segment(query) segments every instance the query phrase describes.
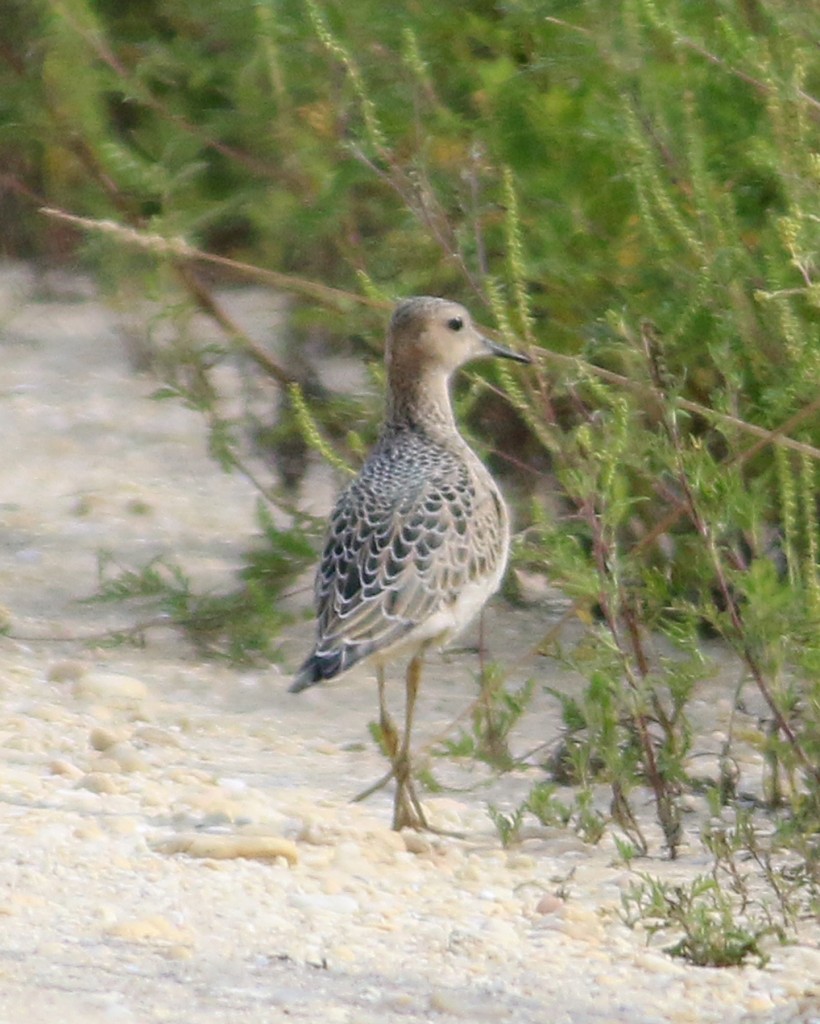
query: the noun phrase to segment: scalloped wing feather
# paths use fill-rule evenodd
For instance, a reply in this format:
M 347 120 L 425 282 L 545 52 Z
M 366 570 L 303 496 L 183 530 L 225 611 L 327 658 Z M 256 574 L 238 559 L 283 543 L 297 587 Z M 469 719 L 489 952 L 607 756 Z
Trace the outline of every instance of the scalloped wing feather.
M 463 479 L 426 479 L 403 491 L 389 502 L 359 479 L 342 494 L 337 504 L 316 579 L 318 634 L 314 657 L 320 678 L 330 678 L 373 653 L 393 646 L 440 610 L 454 605 L 461 591 L 476 574 L 491 574 L 503 551 L 501 508 L 493 490 L 479 509 L 475 507 L 475 489 L 464 464 L 451 466 Z M 468 537 L 467 522 L 477 514 L 482 521 L 480 538 Z

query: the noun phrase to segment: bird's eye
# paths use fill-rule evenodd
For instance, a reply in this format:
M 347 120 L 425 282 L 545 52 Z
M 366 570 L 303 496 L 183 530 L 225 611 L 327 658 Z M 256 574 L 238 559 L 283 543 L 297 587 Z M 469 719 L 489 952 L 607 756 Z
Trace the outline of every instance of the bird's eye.
M 447 322 L 448 328 L 456 332 L 461 330 L 464 326 L 462 317 L 454 317 Z

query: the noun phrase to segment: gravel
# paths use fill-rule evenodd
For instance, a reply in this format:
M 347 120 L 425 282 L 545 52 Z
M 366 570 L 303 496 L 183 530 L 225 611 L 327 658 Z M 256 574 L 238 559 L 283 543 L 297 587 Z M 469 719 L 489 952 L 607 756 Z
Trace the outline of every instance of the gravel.
M 804 1022 L 820 1020 L 818 928 L 810 921 L 791 946 L 772 945 L 765 968 L 701 969 L 677 961 L 619 919 L 620 895 L 635 876 L 617 861 L 611 837 L 593 848 L 561 830 L 529 829 L 522 844 L 504 851 L 486 812 L 487 801 L 513 807 L 533 781 L 531 773 L 512 773 L 492 783 L 473 766 L 435 760 L 433 770 L 461 788 L 424 798 L 434 823 L 465 838 L 392 833 L 389 789 L 358 805 L 348 800 L 385 770 L 366 730 L 376 711 L 375 685 L 366 670 L 297 698 L 286 694 L 287 668 L 249 671 L 199 659 L 171 630 L 152 630 L 145 648 L 107 647 L 77 640 L 129 621 L 127 609 L 80 602 L 96 590 L 97 552 L 107 548 L 126 563 L 172 552 L 201 587 L 225 585 L 254 532 L 254 492 L 244 480 L 222 474 L 208 458 L 200 421 L 176 403 L 149 401 L 157 382 L 130 368 L 116 318 L 88 287 L 55 296 L 23 265 L 0 267 L 3 361 L 0 431 L 14 454 L 2 464 L 0 599 L 14 636 L 0 641 L 3 854 L 0 863 L 0 1021 L 229 1024 L 286 1020 L 354 1024 L 427 1021 L 594 1022 Z M 433 660 L 423 684 L 418 743 L 422 749 L 465 711 L 474 695 L 475 655 Z M 550 610 L 511 610 L 500 603 L 486 616 L 485 636 L 498 655 L 529 650 Z M 276 300 L 250 290 L 227 296 L 234 314 L 254 332 L 277 315 Z M 545 696 L 527 716 L 518 742 L 526 747 L 557 733 L 557 709 Z M 673 867 L 658 855 L 639 869 L 685 879 L 705 870 L 702 853 L 694 842 Z M 325 509 L 333 483 L 315 466 L 304 488 Z M 306 645 L 304 625 L 283 640 L 283 664 L 293 666 Z M 728 667 L 723 691 L 702 696 L 705 715 L 731 696 Z M 508 670 L 519 682 L 536 669 L 521 655 Z

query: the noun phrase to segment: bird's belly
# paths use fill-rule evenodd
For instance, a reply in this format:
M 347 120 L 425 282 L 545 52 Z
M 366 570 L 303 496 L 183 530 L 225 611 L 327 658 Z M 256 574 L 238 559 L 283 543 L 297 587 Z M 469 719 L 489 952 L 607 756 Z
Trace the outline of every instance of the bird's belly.
M 498 566 L 492 575 L 468 583 L 462 588 L 454 602 L 441 607 L 430 615 L 388 651 L 379 652 L 378 657 L 390 656 L 412 650 L 429 643 L 441 647 L 459 634 L 472 622 L 486 602 L 499 588 L 506 566 L 506 557 L 501 559 Z

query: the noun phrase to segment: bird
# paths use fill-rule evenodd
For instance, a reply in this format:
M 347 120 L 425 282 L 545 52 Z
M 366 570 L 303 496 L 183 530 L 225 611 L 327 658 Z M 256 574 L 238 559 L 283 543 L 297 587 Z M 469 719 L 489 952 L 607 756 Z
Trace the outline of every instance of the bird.
M 395 778 L 393 828 L 431 829 L 415 789 L 411 760 L 411 732 L 425 654 L 431 645 L 443 646 L 470 623 L 501 583 L 507 564 L 510 541 L 509 513 L 496 482 L 456 427 L 449 387 L 454 371 L 473 359 L 492 356 L 530 363 L 530 356 L 501 346 L 481 333 L 463 304 L 433 296 L 415 296 L 398 302 L 389 321 L 385 350 L 387 388 L 385 418 L 378 440 L 356 477 L 342 490 L 331 513 L 315 581 L 316 640 L 288 689 L 293 693 L 342 675 L 365 660 L 376 667 L 381 738 L 391 766 L 384 778 L 360 795 L 360 799 Z M 406 655 L 404 731 L 401 736 L 386 707 L 386 665 Z

